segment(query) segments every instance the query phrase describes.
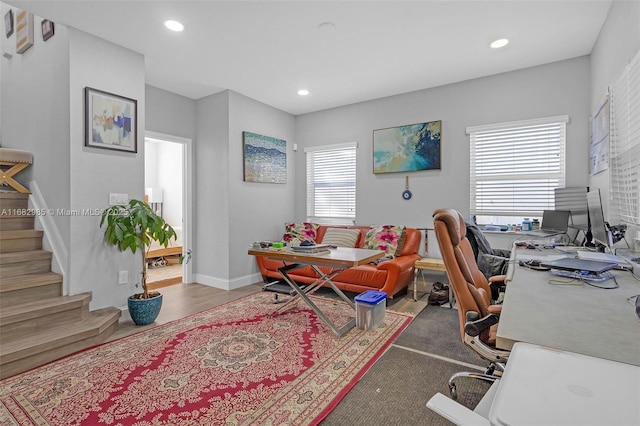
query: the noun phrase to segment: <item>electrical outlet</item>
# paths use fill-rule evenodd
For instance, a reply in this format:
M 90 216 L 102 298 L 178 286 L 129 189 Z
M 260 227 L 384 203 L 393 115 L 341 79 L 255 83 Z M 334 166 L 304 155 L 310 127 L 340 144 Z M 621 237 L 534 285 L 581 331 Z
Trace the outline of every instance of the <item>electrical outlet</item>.
M 128 284 L 128 271 L 126 270 L 122 271 L 119 271 L 119 285 Z

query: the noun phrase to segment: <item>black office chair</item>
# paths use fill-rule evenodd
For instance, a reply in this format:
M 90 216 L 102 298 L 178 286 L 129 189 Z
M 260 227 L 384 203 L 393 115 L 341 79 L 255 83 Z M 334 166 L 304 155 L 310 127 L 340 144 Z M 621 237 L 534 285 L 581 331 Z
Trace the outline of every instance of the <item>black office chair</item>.
M 499 300 L 501 292 L 504 292 L 506 288 L 504 282 L 510 259 L 511 251 L 506 249 L 496 249 L 492 248 L 484 235 L 476 225 L 465 220 L 466 232 L 466 237 L 473 251 L 476 261 L 477 266 L 481 273 L 489 280 L 491 292 L 491 299 L 495 301 Z
M 475 224 L 465 220 L 466 230 L 466 236 L 470 243 L 475 256 L 478 267 L 483 274 L 488 278 L 493 276 L 506 274 L 509 260 L 511 255 L 511 251 L 507 249 L 498 249 L 492 248 L 486 238 Z

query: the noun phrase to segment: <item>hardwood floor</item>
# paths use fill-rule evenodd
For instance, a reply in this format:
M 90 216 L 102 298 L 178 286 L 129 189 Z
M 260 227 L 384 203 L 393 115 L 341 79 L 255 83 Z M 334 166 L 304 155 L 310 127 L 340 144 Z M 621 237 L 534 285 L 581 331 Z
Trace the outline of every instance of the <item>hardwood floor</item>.
M 263 282 L 260 282 L 231 291 L 223 290 L 195 283 L 191 284 L 177 284 L 159 289 L 163 296 L 163 305 L 158 318 L 154 323 L 146 326 L 138 326 L 133 323 L 128 313 L 124 312 L 120 319 L 118 330 L 113 334 L 109 340 L 113 340 L 159 325 L 220 305 L 247 295 L 262 291 Z M 412 295 L 401 293 L 391 300 L 387 300 L 387 308 L 396 311 L 416 315 L 427 305 L 427 297 L 423 294 L 419 301 L 413 302 Z M 322 288 L 316 293 L 330 297 L 338 297 L 331 290 Z M 426 282 L 423 276 L 420 280 L 424 286 Z M 355 294 L 347 293 L 352 299 Z
M 261 292 L 262 282 L 230 291 L 215 288 L 196 283 L 190 284 L 177 284 L 162 288 L 160 291 L 163 295 L 163 305 L 159 315 L 154 323 L 146 326 L 138 326 L 133 323 L 130 317 L 126 312 L 121 316 L 118 329 L 109 340 L 120 338 L 159 325 L 214 307 L 253 293 Z
M 170 263 L 166 266 L 154 268 L 150 267 L 147 270 L 147 284 L 149 289 L 153 290 L 169 286 L 170 285 L 182 283 L 182 266 L 174 256 L 165 260 Z

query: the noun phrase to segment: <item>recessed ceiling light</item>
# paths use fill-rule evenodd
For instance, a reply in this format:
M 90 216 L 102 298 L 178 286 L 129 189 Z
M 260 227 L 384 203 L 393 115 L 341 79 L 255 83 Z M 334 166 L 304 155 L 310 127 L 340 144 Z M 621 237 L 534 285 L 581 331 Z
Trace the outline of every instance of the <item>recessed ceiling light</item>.
M 301 96 L 305 96 L 309 95 L 310 92 L 308 90 L 304 89 L 299 89 L 297 93 Z
M 168 29 L 172 31 L 179 32 L 184 30 L 184 25 L 177 21 L 173 20 L 168 20 L 164 22 L 164 24 Z
M 495 48 L 493 49 L 501 48 L 505 46 L 509 43 L 509 40 L 505 38 L 501 39 L 500 39 L 493 41 L 490 45 L 490 47 Z

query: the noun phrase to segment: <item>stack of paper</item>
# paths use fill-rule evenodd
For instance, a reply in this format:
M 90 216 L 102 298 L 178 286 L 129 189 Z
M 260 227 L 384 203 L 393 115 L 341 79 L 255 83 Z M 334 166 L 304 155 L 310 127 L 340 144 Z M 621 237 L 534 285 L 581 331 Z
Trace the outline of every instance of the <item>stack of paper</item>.
M 297 246 L 291 246 L 291 250 L 295 252 L 302 253 L 318 253 L 322 252 L 329 251 L 331 246 L 328 244 L 313 244 L 315 245 L 301 246 L 303 245 Z

